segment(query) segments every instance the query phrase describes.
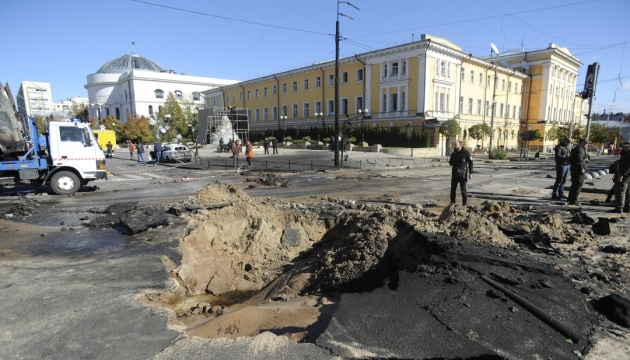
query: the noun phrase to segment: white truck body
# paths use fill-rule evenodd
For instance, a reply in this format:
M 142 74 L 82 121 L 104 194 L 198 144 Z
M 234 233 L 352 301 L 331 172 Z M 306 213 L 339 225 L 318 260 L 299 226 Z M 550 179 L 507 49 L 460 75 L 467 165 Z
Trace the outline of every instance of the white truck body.
M 29 181 L 36 185 L 50 184 L 53 192 L 60 195 L 71 195 L 77 192 L 81 186 L 97 179 L 107 179 L 105 156 L 91 130 L 89 124 L 73 122 L 49 122 L 46 135 L 40 136 L 37 131 L 34 119 L 30 119 L 29 123 L 32 145 L 26 153 L 17 160 L 0 161 L 0 176 L 13 176 L 16 182 Z

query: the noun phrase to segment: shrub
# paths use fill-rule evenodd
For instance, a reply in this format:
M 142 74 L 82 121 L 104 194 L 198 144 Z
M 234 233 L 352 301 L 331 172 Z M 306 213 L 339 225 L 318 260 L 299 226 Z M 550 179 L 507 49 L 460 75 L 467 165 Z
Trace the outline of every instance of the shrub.
M 305 140 L 301 139 L 297 139 L 292 141 L 291 140 L 292 144 L 297 145 L 301 145 L 305 143 Z
M 491 154 L 490 155 L 490 159 L 505 160 L 507 159 L 507 154 L 504 150 L 496 148 L 497 149 L 492 150 Z
M 288 142 L 292 142 L 292 140 L 293 140 L 291 136 L 286 136 L 285 138 L 284 136 L 284 141 Z
M 301 139 L 305 141 L 305 142 L 309 142 L 311 141 L 311 137 L 310 136 L 306 136 Z

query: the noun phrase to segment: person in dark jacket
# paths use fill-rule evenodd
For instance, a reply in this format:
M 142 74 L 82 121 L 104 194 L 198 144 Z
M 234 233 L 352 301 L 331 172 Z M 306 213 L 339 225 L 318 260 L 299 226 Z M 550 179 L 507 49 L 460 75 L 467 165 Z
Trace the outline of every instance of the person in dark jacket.
M 561 200 L 564 196 L 564 185 L 566 182 L 569 172 L 570 166 L 569 161 L 570 157 L 570 153 L 568 147 L 570 141 L 567 137 L 563 137 L 560 141 L 558 145 L 554 149 L 555 159 L 556 179 L 553 188 L 552 196 L 552 200 Z
M 462 143 L 459 139 L 454 142 L 454 151 L 450 154 L 449 164 L 452 168 L 451 187 L 450 196 L 451 204 L 454 204 L 456 200 L 456 195 L 457 185 L 459 184 L 462 196 L 462 204 L 467 206 L 467 181 L 472 178 L 473 168 L 473 163 L 469 151 L 463 147 Z
M 615 208 L 611 211 L 617 213 L 626 212 L 630 212 L 630 142 L 626 142 L 622 145 L 623 149 L 623 154 L 618 161 L 615 177 Z
M 570 156 L 571 185 L 568 198 L 568 205 L 579 205 L 578 201 L 577 201 L 585 180 L 585 174 L 588 167 L 589 157 L 586 151 L 586 148 L 589 142 L 583 138 L 579 142 L 571 151 Z

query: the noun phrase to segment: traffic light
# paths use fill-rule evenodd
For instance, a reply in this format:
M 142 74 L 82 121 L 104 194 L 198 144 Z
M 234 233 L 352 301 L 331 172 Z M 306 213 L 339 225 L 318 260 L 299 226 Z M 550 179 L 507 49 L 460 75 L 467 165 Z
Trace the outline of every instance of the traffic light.
M 595 63 L 588 65 L 587 71 L 586 73 L 585 84 L 583 93 L 587 93 L 589 97 L 594 95 L 595 93 L 596 86 L 599 69 L 599 65 L 596 61 Z

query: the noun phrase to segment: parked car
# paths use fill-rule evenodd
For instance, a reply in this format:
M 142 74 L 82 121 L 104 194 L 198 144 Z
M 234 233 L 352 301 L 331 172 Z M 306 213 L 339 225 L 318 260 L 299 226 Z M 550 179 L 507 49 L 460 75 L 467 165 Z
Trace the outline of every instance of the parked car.
M 161 150 L 160 161 L 165 162 L 190 162 L 192 158 L 192 152 L 187 146 L 180 144 L 163 144 Z

